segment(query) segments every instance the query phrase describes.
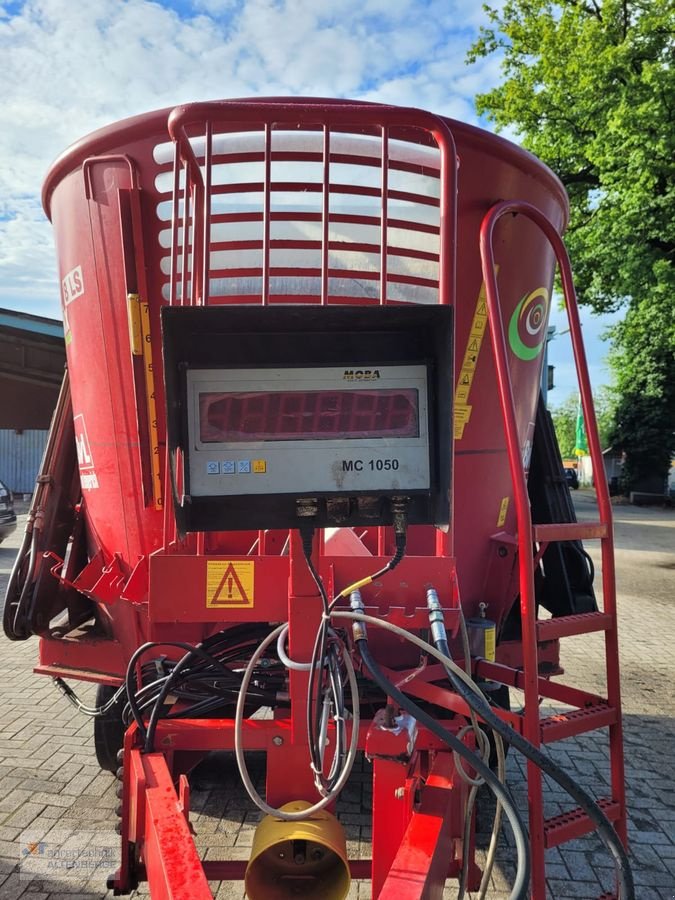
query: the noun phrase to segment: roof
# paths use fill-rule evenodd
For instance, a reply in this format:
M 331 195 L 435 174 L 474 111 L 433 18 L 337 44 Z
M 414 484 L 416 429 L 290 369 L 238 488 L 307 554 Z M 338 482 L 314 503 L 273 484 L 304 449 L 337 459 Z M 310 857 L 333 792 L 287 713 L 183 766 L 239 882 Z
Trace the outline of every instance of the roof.
M 0 429 L 44 429 L 48 427 L 62 381 L 66 359 L 63 327 L 60 321 L 13 310 L 0 308 L 0 396 L 3 401 L 0 405 Z
M 30 314 L 14 310 L 0 308 L 0 327 L 6 327 L 35 334 L 43 335 L 63 340 L 64 334 L 62 322 L 58 320 Z

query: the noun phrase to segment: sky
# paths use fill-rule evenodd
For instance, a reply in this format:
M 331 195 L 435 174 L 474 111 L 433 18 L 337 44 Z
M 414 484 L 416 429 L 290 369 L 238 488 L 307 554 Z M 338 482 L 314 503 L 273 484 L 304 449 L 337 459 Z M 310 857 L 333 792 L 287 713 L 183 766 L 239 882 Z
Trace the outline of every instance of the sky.
M 163 0 L 0 0 L 0 87 L 4 121 L 0 133 L 0 306 L 60 319 L 59 284 L 51 228 L 40 206 L 41 184 L 51 161 L 74 141 L 101 126 L 138 113 L 190 101 L 231 97 L 299 95 L 363 99 L 419 107 L 487 128 L 491 126 L 476 115 L 473 97 L 500 82 L 500 61 L 496 55 L 467 67 L 465 56 L 485 18 L 480 0 Z M 610 380 L 604 360 L 609 346 L 600 339 L 607 321 L 582 310 L 593 387 Z M 556 366 L 556 388 L 549 401 L 555 405 L 576 389 L 565 340 L 561 337 L 550 345 L 549 362 Z M 567 328 L 557 312 L 552 312 L 552 322 Z

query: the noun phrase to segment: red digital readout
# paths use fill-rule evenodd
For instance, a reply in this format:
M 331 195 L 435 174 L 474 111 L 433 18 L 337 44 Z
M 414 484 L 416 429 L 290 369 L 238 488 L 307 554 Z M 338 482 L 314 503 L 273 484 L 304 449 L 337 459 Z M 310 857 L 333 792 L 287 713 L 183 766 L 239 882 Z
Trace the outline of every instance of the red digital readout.
M 262 392 L 212 392 L 199 394 L 200 437 L 201 443 L 238 443 L 254 441 L 319 440 L 345 440 L 383 438 L 410 438 L 419 436 L 418 390 L 406 389 L 329 390 Z

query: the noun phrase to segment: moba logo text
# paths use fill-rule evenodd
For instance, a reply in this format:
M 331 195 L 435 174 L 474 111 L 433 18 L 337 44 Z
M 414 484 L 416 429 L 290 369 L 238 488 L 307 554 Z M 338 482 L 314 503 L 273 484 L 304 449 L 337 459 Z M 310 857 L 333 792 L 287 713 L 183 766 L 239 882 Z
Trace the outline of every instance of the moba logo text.
M 380 370 L 360 369 L 355 370 L 349 369 L 344 371 L 343 378 L 345 380 L 375 380 L 380 379 Z

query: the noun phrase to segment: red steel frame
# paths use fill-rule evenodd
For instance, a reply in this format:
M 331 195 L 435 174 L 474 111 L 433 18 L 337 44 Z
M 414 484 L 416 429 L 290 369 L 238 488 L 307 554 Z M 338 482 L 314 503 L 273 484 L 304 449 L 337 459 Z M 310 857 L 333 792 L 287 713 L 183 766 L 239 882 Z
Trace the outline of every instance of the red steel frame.
M 429 733 L 418 730 L 411 753 L 405 735 L 396 735 L 376 721 L 362 723 L 359 745 L 373 760 L 373 859 L 349 861 L 353 877 L 371 877 L 374 897 L 410 899 L 441 896 L 446 877 L 458 875 L 462 853 L 463 817 L 468 788 L 456 775 L 452 754 Z M 140 877 L 147 879 L 157 900 L 210 897 L 207 878 L 243 878 L 246 865 L 238 860 L 201 863 L 188 829 L 189 798 L 183 773 L 208 750 L 233 747 L 233 723 L 229 720 L 184 720 L 158 724 L 156 746 L 164 752 L 142 754 L 134 726 L 127 732 L 123 759 L 122 864 L 112 883 L 117 892 L 128 891 Z M 213 135 L 215 125 L 238 131 L 262 126 L 265 137 L 261 303 L 269 303 L 272 128 L 298 124 L 298 106 L 277 101 L 269 103 L 208 103 L 176 108 L 168 120 L 175 148 L 170 304 L 207 305 L 209 301 Z M 449 306 L 454 300 L 456 241 L 456 151 L 448 125 L 433 115 L 401 108 L 303 103 L 304 125 L 312 125 L 323 132 L 321 303 L 328 303 L 329 195 L 336 185 L 330 185 L 331 129 L 381 134 L 380 242 L 379 303 L 387 303 L 387 282 L 407 279 L 387 272 L 387 227 L 398 223 L 388 216 L 388 197 L 410 197 L 388 189 L 390 129 L 424 129 L 440 149 L 439 255 L 408 250 L 422 258 L 438 258 L 438 302 Z M 291 670 L 289 681 L 291 703 L 288 717 L 244 721 L 244 747 L 267 750 L 267 801 L 274 805 L 315 793 L 309 765 L 305 715 L 308 673 Z M 291 533 L 288 562 L 289 584 L 272 565 L 258 590 L 267 596 L 265 615 L 274 619 L 275 611 L 288 619 L 290 652 L 294 658 L 310 658 L 321 607 L 315 585 L 306 566 L 298 534 Z M 429 623 L 423 593 L 430 576 L 445 587 L 440 592 L 451 628 L 457 628 L 457 597 L 451 539 L 440 533 L 429 549 L 438 556 L 407 557 L 399 568 L 406 587 L 398 608 L 390 596 L 386 612 L 375 606 L 371 611 L 392 622 L 422 629 Z M 177 590 L 176 574 L 180 570 L 188 604 L 191 586 L 204 581 L 189 575 L 207 554 L 205 535 L 196 536 L 196 556 L 176 538 L 169 490 L 165 475 L 164 550 L 154 555 L 150 563 L 150 607 L 154 596 L 162 597 L 165 579 Z M 385 529 L 378 529 L 378 557 L 351 559 L 326 557 L 321 538 L 315 538 L 314 552 L 329 593 L 337 579 L 358 579 L 386 562 Z M 186 239 L 178 256 L 181 171 L 184 179 L 182 228 L 185 236 L 192 225 L 194 240 L 191 250 Z M 466 712 L 466 705 L 451 692 L 435 688 L 434 701 Z M 190 142 L 200 128 L 205 141 L 203 174 Z M 469 884 L 476 887 L 481 875 L 474 863 L 472 845 Z M 258 534 L 259 551 L 265 553 L 266 535 Z M 353 244 L 352 249 L 372 251 L 371 245 Z M 287 191 L 305 187 L 294 183 L 282 185 Z M 295 275 L 315 274 L 315 270 L 294 270 Z M 275 246 L 294 246 L 301 242 L 276 242 Z M 227 248 L 244 250 L 245 241 Z M 244 557 L 264 563 L 266 556 Z M 294 771 L 290 789 L 288 770 Z
M 373 793 L 373 859 L 348 860 L 352 878 L 372 879 L 374 897 L 411 900 L 441 897 L 446 877 L 458 877 L 461 863 L 462 810 L 467 796 L 467 785 L 458 779 L 451 754 L 439 748 L 438 741 L 429 733 L 421 730 L 411 760 L 387 759 L 387 754 L 401 754 L 403 742 L 390 734 L 375 733 L 370 725 L 363 728 L 362 747 L 374 756 Z M 200 748 L 199 753 L 220 749 L 232 734 L 231 720 L 183 720 L 177 728 L 160 725 L 157 734 L 160 743 L 171 740 L 172 750 L 145 754 L 134 745 L 135 729 L 130 729 L 125 742 L 121 866 L 110 882 L 116 893 L 126 893 L 142 879 L 148 881 L 154 900 L 184 900 L 211 897 L 208 880 L 243 880 L 247 860 L 200 860 L 190 829 L 189 790 L 186 777 L 176 763 L 167 759 L 182 753 L 185 761 Z M 247 724 L 247 742 L 252 749 L 268 750 L 269 765 L 276 742 L 291 739 L 292 728 L 287 721 L 261 720 Z M 474 865 L 472 848 L 468 885 L 475 887 L 480 879 L 480 870 Z M 278 761 L 288 778 L 288 758 Z
M 295 182 L 272 185 L 273 129 L 301 126 L 322 133 L 322 154 L 306 153 L 305 159 L 322 163 L 321 212 L 304 214 L 322 225 L 320 268 L 293 269 L 291 274 L 321 277 L 320 303 L 329 303 L 328 278 L 345 273 L 329 269 L 329 198 L 341 186 L 330 183 L 331 134 L 343 132 L 381 136 L 381 187 L 349 187 L 380 200 L 380 217 L 349 215 L 349 222 L 381 225 L 380 245 L 354 243 L 351 249 L 380 253 L 380 271 L 350 274 L 379 281 L 379 304 L 387 304 L 390 282 L 438 287 L 438 302 L 453 305 L 456 279 L 457 155 L 451 130 L 441 118 L 418 111 L 383 106 L 307 101 L 300 106 L 282 101 L 205 103 L 176 108 L 169 117 L 169 132 L 175 143 L 170 304 L 209 305 L 213 215 L 211 209 L 214 128 L 232 132 L 263 130 L 263 155 L 241 153 L 233 161 L 260 160 L 265 164 L 262 184 L 218 186 L 218 190 L 262 190 L 262 242 L 230 241 L 226 249 L 262 249 L 262 269 L 228 269 L 230 276 L 262 275 L 261 304 L 270 302 L 270 277 L 287 271 L 271 266 L 271 249 L 303 249 L 305 241 L 271 241 L 271 222 L 284 215 L 272 211 L 272 189 L 300 190 L 308 186 Z M 515 407 L 492 253 L 492 235 L 501 216 L 517 213 L 534 221 L 553 245 L 562 275 L 592 459 L 600 472 L 602 461 L 569 263 L 559 233 L 538 209 L 522 201 L 497 204 L 485 217 L 481 231 L 481 251 L 492 345 L 516 507 L 521 612 L 523 627 L 523 668 L 475 661 L 474 673 L 525 690 L 525 715 L 506 713 L 502 716 L 536 745 L 598 727 L 609 727 L 612 768 L 612 797 L 602 803 L 624 841 L 626 836 L 611 517 L 607 485 L 598 478 L 599 524 L 532 526 L 516 422 Z M 350 863 L 354 876 L 373 878 L 373 896 L 388 900 L 440 897 L 446 876 L 457 874 L 461 857 L 462 813 L 468 789 L 456 779 L 451 754 L 421 728 L 409 759 L 402 751 L 400 738 L 372 723 L 363 723 L 358 745 L 374 758 L 373 860 Z M 122 893 L 146 877 L 156 899 L 209 898 L 208 878 L 242 878 L 245 866 L 239 862 L 200 862 L 189 832 L 189 792 L 184 774 L 206 751 L 234 746 L 231 720 L 183 720 L 158 725 L 156 752 L 142 755 L 134 726 L 126 733 L 123 765 L 122 864 L 113 884 Z M 602 541 L 604 612 L 545 622 L 536 621 L 534 565 L 547 541 L 597 537 Z M 267 798 L 274 805 L 314 793 L 304 724 L 308 673 L 290 671 L 290 715 L 244 723 L 244 747 L 268 751 Z M 320 603 L 296 532 L 291 535 L 289 554 L 281 568 L 266 551 L 273 538 L 260 531 L 257 557 L 228 552 L 227 559 L 255 560 L 262 573 L 259 591 L 266 596 L 266 619 L 288 618 L 291 656 L 309 659 L 320 614 Z M 451 534 L 437 530 L 425 556 L 408 556 L 401 565 L 398 586 L 378 616 L 418 629 L 428 624 L 422 589 L 431 578 L 438 588 L 450 631 L 457 627 L 458 596 Z M 540 678 L 538 643 L 592 630 L 605 632 L 608 700 Z M 163 548 L 149 558 L 149 613 L 158 608 L 167 585 L 182 589 L 188 604 L 192 583 L 204 583 L 200 567 L 223 553 L 210 551 L 208 534 L 178 542 L 173 521 L 168 459 L 165 466 Z M 438 205 L 439 227 L 407 222 L 405 226 L 439 235 L 439 255 L 409 250 L 407 254 L 439 262 L 438 281 L 389 273 L 387 229 L 401 224 L 389 216 L 388 201 L 393 197 Z M 440 150 L 440 195 L 438 203 L 389 188 L 390 135 L 426 131 L 428 141 Z M 544 822 L 541 774 L 528 763 L 533 900 L 545 898 L 544 849 L 592 829 L 582 815 Z M 348 559 L 326 555 L 322 537 L 315 538 L 314 555 L 329 593 L 385 563 L 388 537 L 382 527 L 377 532 L 377 556 Z M 433 685 L 434 665 L 406 684 L 406 691 L 466 716 L 467 706 L 457 695 Z M 541 721 L 538 708 L 541 696 L 572 705 L 575 711 Z M 237 212 L 228 221 L 258 221 L 258 213 Z M 203 164 L 198 160 L 191 141 L 204 138 Z M 257 620 L 259 613 L 239 611 L 237 621 Z M 480 874 L 472 860 L 468 883 L 475 886 Z M 162 625 L 182 619 L 159 619 L 159 637 L 167 637 Z M 288 796 L 288 769 L 294 772 L 293 796 Z M 371 166 L 374 157 L 350 157 Z M 298 296 L 283 298 L 287 302 L 308 301 Z M 180 224 L 186 237 L 180 248 Z
M 604 466 L 579 318 L 578 305 L 568 256 L 561 237 L 545 216 L 536 207 L 521 201 L 504 201 L 495 205 L 484 218 L 480 234 L 480 248 L 489 314 L 489 324 L 517 515 L 520 600 L 523 642 L 524 673 L 521 684 L 525 697 L 524 736 L 537 747 L 544 737 L 539 712 L 539 701 L 542 694 L 538 664 L 538 642 L 544 636 L 563 636 L 597 630 L 604 631 L 607 692 L 606 710 L 600 708 L 593 721 L 594 727 L 609 727 L 612 799 L 606 802 L 620 837 L 626 845 L 627 835 L 618 646 L 615 572 L 612 533 L 612 513 L 607 482 L 602 476 L 595 478 L 600 522 L 590 525 L 549 525 L 536 527 L 532 524 L 526 478 L 518 435 L 514 396 L 511 382 L 504 325 L 500 307 L 493 251 L 493 236 L 499 220 L 506 215 L 520 215 L 534 222 L 553 247 L 561 276 L 593 469 L 596 473 L 604 473 Z M 533 547 L 535 541 L 566 540 L 592 537 L 601 539 L 604 613 L 572 616 L 573 622 L 552 619 L 551 625 L 537 622 L 534 578 Z M 546 900 L 544 851 L 549 845 L 544 818 L 542 772 L 529 760 L 527 764 L 533 900 Z M 577 692 L 558 685 L 558 700 L 578 706 Z M 565 737 L 588 729 L 573 722 L 549 740 Z M 581 833 L 572 828 L 567 840 Z M 578 815 L 578 824 L 584 826 L 583 817 Z
M 349 862 L 353 877 L 371 877 L 374 896 L 385 900 L 441 897 L 446 877 L 458 875 L 462 855 L 463 813 L 469 787 L 456 776 L 453 758 L 444 745 L 424 729 L 415 730 L 412 750 L 408 732 L 396 733 L 385 727 L 382 715 L 371 722 L 361 721 L 359 745 L 373 761 L 373 859 Z M 148 880 L 155 900 L 182 900 L 211 897 L 207 879 L 242 879 L 246 863 L 223 860 L 201 864 L 189 828 L 189 799 L 185 774 L 206 752 L 234 747 L 234 721 L 227 719 L 197 720 L 159 721 L 155 744 L 158 752 L 143 754 L 135 725 L 127 731 L 122 764 L 122 864 L 111 884 L 118 893 L 128 892 L 141 877 Z M 290 698 L 297 698 L 289 713 L 262 720 L 243 720 L 243 743 L 248 750 L 264 750 L 267 754 L 266 801 L 278 806 L 293 796 L 314 796 L 306 738 L 305 707 L 308 673 L 291 672 Z M 299 535 L 292 533 L 288 614 L 290 632 L 295 638 L 290 650 L 296 658 L 308 658 L 319 618 L 319 599 L 299 548 Z M 420 629 L 428 623 L 427 611 L 393 608 L 385 616 L 391 621 Z M 404 576 L 414 592 L 421 593 L 430 568 L 423 574 L 414 570 L 421 560 L 408 560 L 409 577 Z M 453 709 L 458 699 L 453 693 L 435 687 L 434 701 Z M 481 874 L 473 861 L 472 845 L 469 884 L 476 887 Z M 330 588 L 333 561 L 323 559 L 324 578 Z M 458 623 L 456 608 L 447 610 L 450 628 Z M 436 570 L 453 566 L 453 559 L 437 559 Z M 449 724 L 456 732 L 461 724 Z
M 176 108 L 169 117 L 169 132 L 175 143 L 173 229 L 172 245 L 175 253 L 178 245 L 180 174 L 182 164 L 186 183 L 184 198 L 192 194 L 195 241 L 192 260 L 202 260 L 191 287 L 190 303 L 207 304 L 209 300 L 211 210 L 207 199 L 210 195 L 213 128 L 215 124 L 227 124 L 228 130 L 243 131 L 263 124 L 265 137 L 264 163 L 265 177 L 263 185 L 247 186 L 249 191 L 261 186 L 263 193 L 263 283 L 261 301 L 264 306 L 269 302 L 270 253 L 272 128 L 281 126 L 298 127 L 298 106 L 284 101 L 250 103 L 226 101 L 192 104 Z M 457 175 L 457 156 L 451 130 L 440 117 L 418 110 L 383 106 L 342 103 L 328 104 L 310 101 L 303 104 L 303 127 L 314 125 L 323 132 L 323 209 L 321 214 L 323 230 L 321 275 L 321 304 L 328 303 L 328 206 L 329 191 L 338 187 L 329 183 L 331 129 L 372 133 L 378 129 L 382 138 L 382 189 L 350 186 L 349 192 L 379 196 L 381 203 L 381 231 L 380 304 L 386 304 L 387 258 L 388 197 L 403 193 L 389 191 L 387 176 L 389 160 L 389 131 L 393 128 L 426 131 L 440 150 L 440 186 L 439 303 L 447 305 L 453 303 L 455 282 L 457 213 L 456 209 Z M 198 124 L 204 128 L 206 177 L 202 176 L 200 166 L 190 141 Z M 185 304 L 187 292 L 187 240 L 183 245 L 181 306 Z M 175 255 L 172 262 L 171 304 L 177 303 L 175 276 L 177 269 Z M 308 190 L 309 184 L 295 182 L 283 184 L 286 190 Z M 184 234 L 189 220 L 189 204 L 185 201 L 183 220 Z M 314 270 L 293 269 L 294 274 L 313 274 Z M 358 275 L 369 279 L 374 274 L 367 272 Z M 361 158 L 360 163 L 371 163 L 370 158 Z M 355 244 L 355 249 L 363 249 L 365 245 Z M 229 190 L 239 189 L 240 185 L 232 185 Z M 425 202 L 417 194 L 416 202 Z

